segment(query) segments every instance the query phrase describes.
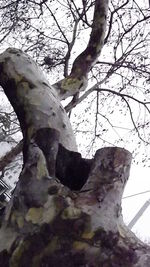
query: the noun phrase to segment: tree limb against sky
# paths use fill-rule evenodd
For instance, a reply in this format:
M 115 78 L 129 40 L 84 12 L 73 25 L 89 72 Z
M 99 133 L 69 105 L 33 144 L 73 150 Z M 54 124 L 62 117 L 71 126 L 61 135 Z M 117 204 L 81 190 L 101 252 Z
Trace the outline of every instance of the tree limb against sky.
M 148 7 L 143 3 L 131 0 L 125 1 L 86 0 L 78 1 L 29 0 L 19 1 L 5 0 L 0 2 L 0 41 L 1 45 L 0 64 L 1 107 L 0 120 L 1 126 L 0 141 L 12 144 L 12 149 L 0 159 L 0 169 L 4 178 L 7 169 L 22 149 L 23 155 L 23 164 L 16 187 L 11 191 L 10 201 L 6 201 L 5 195 L 1 198 L 0 221 L 0 266 L 7 267 L 51 267 L 58 266 L 79 267 L 83 266 L 104 267 L 148 267 L 150 248 L 139 240 L 125 225 L 122 218 L 121 204 L 123 191 L 129 176 L 132 156 L 124 147 L 132 148 L 135 156 L 142 144 L 149 145 L 149 108 L 150 102 L 149 79 L 149 32 L 148 28 L 150 19 Z M 78 152 L 78 148 L 82 151 L 91 157 L 84 157 Z M 13 167 L 11 166 L 9 179 L 13 177 Z M 6 95 L 12 107 L 5 101 L 4 94 Z M 146 160 L 150 156 L 141 155 L 142 159 Z M 16 144 L 21 139 L 20 128 L 22 133 L 23 140 Z
M 104 32 L 105 24 L 97 23 L 97 13 L 101 5 L 100 1 L 50 1 L 4 1 L 0 1 L 1 21 L 0 27 L 1 39 L 1 51 L 3 51 L 3 47 L 15 46 L 20 48 L 29 53 L 47 73 L 51 84 L 59 85 L 58 91 L 61 98 L 65 98 L 70 95 L 74 95 L 72 99 L 67 102 L 65 109 L 71 116 L 71 121 L 77 137 L 77 141 L 80 149 L 84 155 L 88 156 L 93 154 L 98 144 L 104 145 L 111 144 L 123 146 L 130 149 L 133 154 L 135 162 L 143 162 L 144 165 L 149 165 L 148 155 L 149 151 L 147 144 L 149 144 L 149 76 L 150 72 L 149 68 L 148 55 L 149 35 L 148 24 L 150 16 L 146 1 L 141 4 L 136 1 L 110 1 L 109 6 L 105 40 L 103 34 L 99 34 L 100 31 Z M 20 129 L 13 112 L 4 112 L 2 107 L 1 112 L 0 123 L 3 139 L 6 143 L 10 135 L 15 140 L 16 132 Z M 84 135 L 84 128 L 86 131 L 86 139 L 84 145 L 80 142 Z M 98 51 L 92 47 L 101 42 Z M 98 57 L 104 42 L 104 47 L 100 59 Z M 101 19 L 106 22 L 104 13 Z M 82 63 L 82 68 L 78 68 L 81 61 Z M 142 151 L 140 157 L 138 150 Z M 132 99 L 133 98 L 137 99 L 137 103 Z M 118 121 L 115 120 L 119 113 Z M 80 87 L 80 95 L 77 93 Z M 70 82 L 74 83 L 70 87 Z M 68 85 L 70 90 L 66 90 Z M 4 123 L 5 120 L 10 123 Z M 99 101 L 95 100 L 99 97 Z M 84 113 L 84 117 L 80 115 Z
M 54 79 L 57 83 L 64 80 L 63 75 L 68 76 L 71 72 L 75 58 L 74 54 L 79 55 L 79 52 L 74 50 L 75 45 L 82 44 L 81 52 L 86 50 L 85 41 L 88 45 L 88 38 L 83 36 L 89 36 L 90 31 L 92 24 L 91 13 L 94 3 L 89 1 L 85 1 L 80 3 L 75 1 L 63 3 L 57 2 L 59 11 L 63 10 L 63 14 L 67 15 L 67 25 L 58 13 L 57 6 L 52 3 L 50 6 L 46 1 L 41 2 L 27 1 L 26 3 L 17 1 L 9 2 L 1 1 L 1 10 L 2 14 L 1 29 L 1 43 L 7 46 L 8 37 L 12 39 L 12 42 L 24 50 L 32 54 L 41 65 L 46 67 L 48 72 L 51 72 L 50 78 L 53 85 L 53 70 L 55 69 Z M 107 51 L 108 59 L 100 60 L 97 63 L 90 71 L 88 84 L 90 84 L 91 77 L 93 77 L 93 83 L 98 81 L 99 86 L 103 86 L 105 82 L 110 83 L 111 77 L 118 82 L 117 86 L 109 86 L 111 90 L 122 90 L 122 86 L 124 92 L 144 99 L 145 92 L 148 98 L 148 88 L 149 66 L 146 60 L 147 55 L 146 48 L 148 44 L 148 30 L 146 33 L 146 26 L 149 19 L 149 13 L 147 6 L 143 7 L 135 1 L 124 1 L 118 6 L 117 1 L 110 1 L 108 26 L 105 38 L 105 44 L 104 49 L 108 47 Z M 124 132 L 123 137 L 118 138 L 120 131 L 113 122 L 110 130 L 114 136 L 115 142 L 120 142 L 120 140 L 129 140 L 128 136 L 136 134 L 136 130 L 132 124 L 126 126 L 130 130 Z M 149 138 L 143 129 L 146 129 L 148 121 L 141 116 L 134 115 L 134 121 L 138 121 L 136 124 L 142 138 L 147 142 Z M 112 103 L 112 110 L 102 113 L 107 119 L 110 115 L 110 120 L 113 120 L 112 112 L 117 101 L 119 106 L 122 105 L 121 110 L 126 110 L 128 118 L 130 116 L 129 112 L 124 104 L 115 97 Z M 99 130 L 98 137 L 88 134 L 88 141 L 93 140 L 95 144 L 99 142 L 103 143 L 102 140 L 109 141 L 105 131 L 105 136 L 100 138 L 100 134 L 101 130 Z M 100 123 L 98 129 L 110 127 L 106 121 L 100 119 Z M 140 84 L 135 90 L 134 82 L 137 76 Z M 78 101 L 76 96 L 72 102 L 74 107 Z M 105 97 L 109 103 L 111 96 L 106 94 Z M 99 110 L 100 110 L 104 100 L 100 101 Z M 81 135 L 80 127 L 76 134 Z M 51 47 L 51 55 L 49 55 L 49 47 Z M 114 131 L 118 131 L 118 135 L 114 135 Z M 47 16 L 51 18 L 47 22 L 46 19 Z M 53 31 L 49 26 L 53 24 Z M 137 154 L 135 146 L 133 151 Z M 142 83 L 147 81 L 147 86 Z M 84 31 L 89 34 L 83 35 Z M 72 120 L 73 118 L 74 111 L 72 111 Z M 64 25 L 68 26 L 66 31 Z M 103 99 L 102 94 L 98 96 Z M 145 124 L 144 128 L 139 126 Z M 92 93 L 92 100 L 95 97 Z M 96 113 L 93 109 L 91 113 Z M 77 109 L 74 113 L 78 114 Z M 94 110 L 94 101 L 92 101 L 93 105 Z M 105 58 L 102 54 L 101 58 Z M 60 79 L 56 78 L 60 75 Z M 130 104 L 132 109 L 132 101 Z M 81 126 L 83 120 L 81 118 Z M 142 48 L 142 55 L 140 52 Z

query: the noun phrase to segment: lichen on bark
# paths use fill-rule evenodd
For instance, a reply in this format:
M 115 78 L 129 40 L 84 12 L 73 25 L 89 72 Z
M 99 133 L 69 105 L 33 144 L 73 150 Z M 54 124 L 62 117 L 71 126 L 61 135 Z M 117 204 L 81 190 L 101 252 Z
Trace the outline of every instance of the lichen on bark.
M 24 53 L 16 49 L 9 49 L 0 56 L 0 83 L 14 108 L 20 122 L 24 138 L 24 157 L 23 168 L 16 187 L 3 215 L 0 230 L 0 266 L 7 267 L 44 267 L 65 266 L 74 267 L 78 266 L 111 267 L 148 267 L 150 249 L 136 238 L 124 224 L 121 212 L 121 199 L 125 185 L 129 176 L 130 166 L 132 157 L 130 153 L 124 149 L 115 147 L 104 148 L 97 151 L 93 159 L 85 159 L 77 152 L 73 134 L 68 118 L 60 103 L 60 99 L 54 89 L 49 86 L 44 78 L 38 76 L 39 70 L 33 61 Z M 32 71 L 28 74 L 28 69 Z

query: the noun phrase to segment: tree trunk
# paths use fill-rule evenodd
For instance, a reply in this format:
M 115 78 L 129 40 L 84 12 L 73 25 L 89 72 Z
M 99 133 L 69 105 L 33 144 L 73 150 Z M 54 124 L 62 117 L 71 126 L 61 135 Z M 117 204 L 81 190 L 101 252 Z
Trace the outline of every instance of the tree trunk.
M 56 266 L 79 267 L 138 267 L 149 266 L 150 249 L 135 237 L 133 233 L 124 225 L 121 212 L 121 200 L 124 188 L 129 175 L 131 160 L 131 154 L 124 149 L 111 147 L 100 149 L 92 160 L 83 159 L 76 149 L 75 141 L 69 120 L 54 89 L 48 83 L 30 57 L 16 49 L 9 49 L 0 56 L 0 82 L 19 119 L 24 139 L 24 164 L 14 193 L 3 214 L 0 231 L 0 266 L 7 267 L 52 267 Z

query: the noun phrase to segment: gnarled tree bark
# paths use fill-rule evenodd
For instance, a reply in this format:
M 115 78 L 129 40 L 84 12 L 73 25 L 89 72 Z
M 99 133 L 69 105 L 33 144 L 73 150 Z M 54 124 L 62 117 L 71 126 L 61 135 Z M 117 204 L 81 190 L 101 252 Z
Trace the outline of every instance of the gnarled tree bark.
M 32 59 L 18 49 L 9 49 L 0 56 L 0 82 L 19 119 L 24 139 L 24 165 L 15 190 L 5 210 L 1 224 L 0 233 L 0 266 L 7 267 L 41 267 L 67 266 L 73 267 L 78 266 L 111 267 L 138 267 L 149 266 L 150 249 L 136 238 L 123 223 L 121 211 L 121 198 L 129 173 L 131 161 L 131 154 L 126 150 L 119 148 L 104 148 L 97 151 L 93 160 L 83 159 L 76 149 L 75 141 L 69 120 L 54 89 L 48 83 Z

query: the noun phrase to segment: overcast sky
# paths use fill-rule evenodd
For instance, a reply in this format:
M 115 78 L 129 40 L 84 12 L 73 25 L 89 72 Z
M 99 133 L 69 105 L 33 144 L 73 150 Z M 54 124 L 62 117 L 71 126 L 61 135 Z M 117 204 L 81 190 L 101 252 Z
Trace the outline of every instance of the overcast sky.
M 142 192 L 144 192 L 150 190 L 150 172 L 149 168 L 139 167 L 141 166 L 132 165 L 131 168 L 130 177 L 125 189 L 123 197 L 128 196 Z M 124 221 L 128 224 L 143 205 L 144 203 L 150 199 L 150 192 L 148 193 L 142 194 L 127 198 L 123 199 L 122 202 Z M 150 205 L 135 225 L 132 230 L 139 237 L 144 241 L 150 241 L 150 229 L 149 225 L 150 219 Z

